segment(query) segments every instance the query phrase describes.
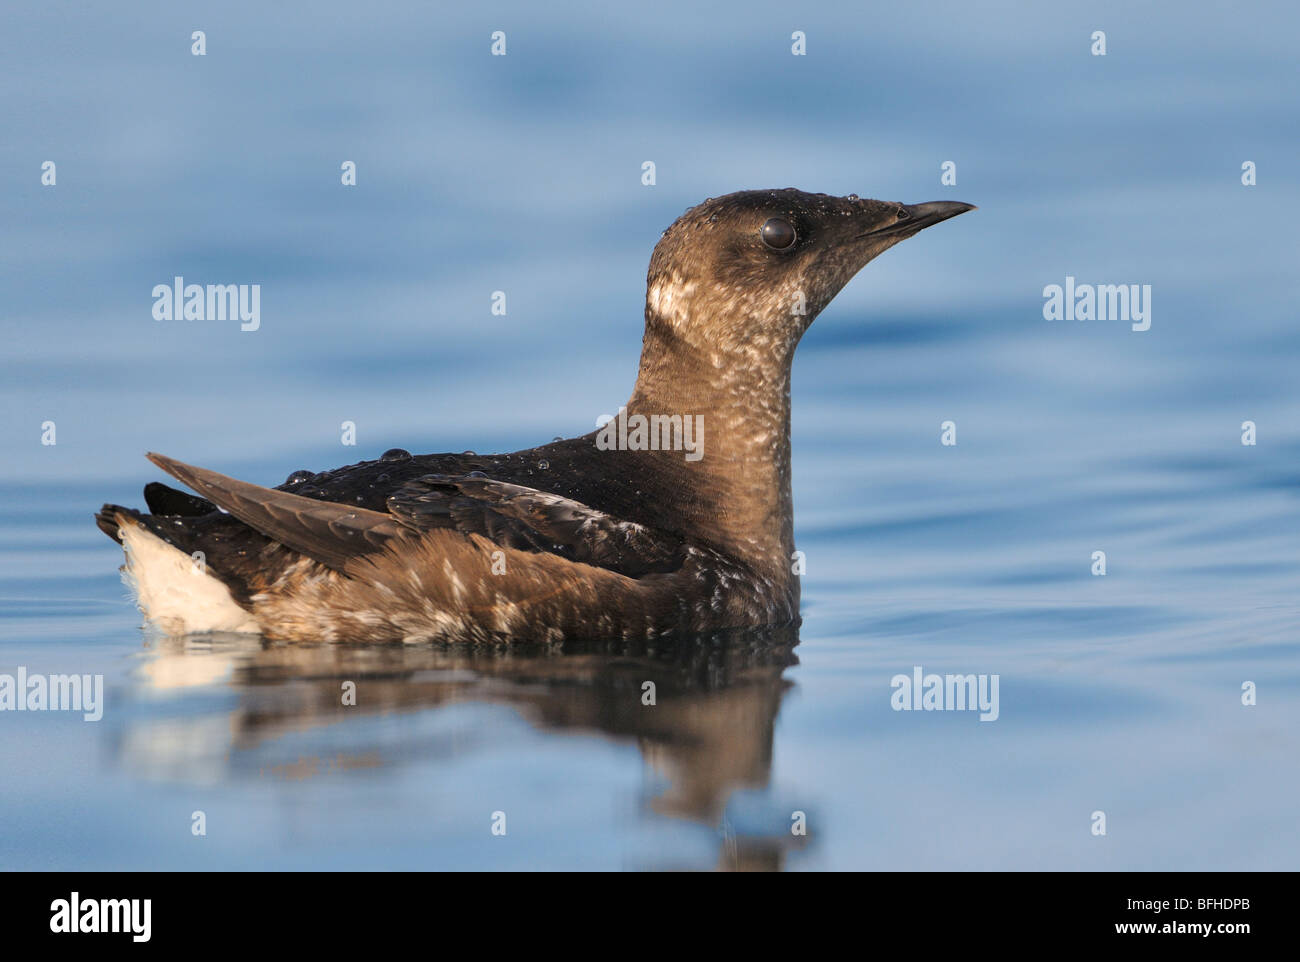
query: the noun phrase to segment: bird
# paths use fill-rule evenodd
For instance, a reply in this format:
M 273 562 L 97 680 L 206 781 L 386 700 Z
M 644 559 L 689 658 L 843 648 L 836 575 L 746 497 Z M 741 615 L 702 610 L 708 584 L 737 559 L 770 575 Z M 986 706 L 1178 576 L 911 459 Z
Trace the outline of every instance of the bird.
M 686 211 L 659 237 L 647 273 L 642 349 L 635 388 L 615 419 L 587 434 L 505 454 L 412 454 L 395 448 L 372 460 L 320 472 L 296 471 L 277 487 L 266 487 L 150 452 L 148 460 L 196 494 L 153 481 L 143 489 L 148 512 L 106 503 L 96 515 L 97 525 L 125 549 L 124 577 L 148 623 L 171 635 L 250 631 L 281 642 L 536 643 L 601 639 L 647 642 L 741 629 L 799 624 L 800 588 L 794 541 L 790 431 L 792 360 L 810 324 L 861 269 L 894 244 L 975 207 L 954 201 L 907 204 L 786 189 L 740 191 L 708 199 Z

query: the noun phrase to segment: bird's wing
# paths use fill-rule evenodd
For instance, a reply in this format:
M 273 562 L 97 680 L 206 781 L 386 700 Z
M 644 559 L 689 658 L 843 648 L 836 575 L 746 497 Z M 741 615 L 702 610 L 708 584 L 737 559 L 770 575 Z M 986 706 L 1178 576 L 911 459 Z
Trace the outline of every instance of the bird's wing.
M 258 486 L 155 454 L 149 456 L 154 463 L 251 528 L 297 552 L 343 573 L 354 558 L 380 550 L 395 539 L 414 538 L 434 529 L 450 529 L 465 534 L 477 534 L 507 548 L 558 555 L 634 577 L 679 568 L 685 552 L 683 540 L 614 517 L 559 495 L 482 476 L 427 475 L 407 483 L 387 499 L 387 513 Z
M 402 526 L 387 514 L 314 499 L 245 482 L 205 469 L 189 465 L 151 452 L 148 457 L 155 464 L 252 528 L 293 550 L 341 572 L 355 556 L 380 550 L 393 538 L 402 534 Z
M 430 474 L 407 483 L 386 501 L 391 516 L 413 529 L 448 528 L 481 535 L 501 545 L 524 550 L 555 553 L 575 561 L 609 569 L 631 577 L 679 568 L 686 548 L 682 539 L 610 515 L 564 496 L 487 477 L 481 472 L 462 476 Z

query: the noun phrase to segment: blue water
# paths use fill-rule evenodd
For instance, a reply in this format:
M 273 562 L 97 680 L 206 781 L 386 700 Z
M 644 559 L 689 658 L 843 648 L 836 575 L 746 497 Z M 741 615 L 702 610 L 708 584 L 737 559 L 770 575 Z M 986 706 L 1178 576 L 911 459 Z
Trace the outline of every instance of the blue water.
M 1297 398 L 1295 11 L 1281 4 L 1193 9 L 1177 4 L 827 6 L 813 13 L 774 3 L 636 8 L 508 4 L 483 12 L 410 4 L 94 8 L 17 2 L 0 13 L 3 378 L 0 382 L 0 671 L 104 673 L 108 700 L 101 722 L 57 712 L 0 714 L 0 868 L 478 868 L 1295 869 L 1300 866 L 1300 608 L 1300 402 Z M 404 447 L 420 451 L 509 450 L 588 430 L 628 395 L 638 355 L 646 260 L 659 232 L 691 203 L 735 189 L 784 185 L 912 202 L 959 198 L 981 209 L 899 245 L 868 267 L 819 319 L 799 349 L 793 394 L 797 545 L 807 556 L 800 642 L 762 637 L 658 653 L 288 646 L 235 637 L 168 639 L 144 632 L 116 572 L 121 554 L 90 521 L 102 501 L 139 504 L 150 449 L 263 483 Z M 153 320 L 151 289 L 178 274 L 195 283 L 261 283 L 262 325 Z M 923 669 L 1000 676 L 1000 716 L 891 710 L 890 678 Z M 1065 280 L 1152 285 L 1151 330 L 1116 321 L 1044 321 L 1042 288 Z M 657 680 L 659 705 L 640 707 L 639 684 Z M 344 680 L 358 680 L 358 706 L 338 705 Z M 207 56 L 190 56 L 191 31 L 206 30 Z M 339 185 L 342 161 L 357 162 L 357 187 Z M 496 29 L 507 32 L 507 57 L 488 54 Z M 42 161 L 57 162 L 57 186 L 40 185 Z M 808 55 L 790 55 L 792 31 L 806 31 Z M 1107 31 L 1107 56 L 1088 53 L 1096 29 Z M 938 443 L 944 420 L 957 423 L 957 446 Z M 357 447 L 340 444 L 341 422 L 357 424 Z M 494 290 L 508 292 L 506 316 L 489 312 Z M 957 164 L 958 186 L 939 184 L 946 160 Z M 804 812 L 808 835 L 791 835 L 791 813 Z M 192 812 L 206 813 L 207 836 L 191 834 Z M 1258 444 L 1240 443 L 1244 420 L 1257 424 Z

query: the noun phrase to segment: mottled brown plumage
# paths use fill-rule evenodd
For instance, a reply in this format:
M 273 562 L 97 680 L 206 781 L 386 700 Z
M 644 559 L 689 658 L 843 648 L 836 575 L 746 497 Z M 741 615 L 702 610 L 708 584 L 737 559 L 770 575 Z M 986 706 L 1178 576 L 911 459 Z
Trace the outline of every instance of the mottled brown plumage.
M 189 555 L 201 552 L 207 572 L 230 592 L 231 612 L 208 597 L 204 617 L 221 626 L 246 617 L 267 635 L 292 640 L 553 640 L 561 638 L 646 638 L 795 622 L 799 616 L 790 483 L 790 372 L 795 346 L 815 317 L 867 262 L 906 236 L 972 207 L 944 202 L 912 206 L 788 190 L 743 192 L 707 201 L 688 211 L 663 234 L 650 263 L 641 365 L 626 418 L 679 415 L 697 418 L 704 436 L 700 458 L 684 457 L 682 450 L 606 449 L 601 431 L 510 454 L 410 456 L 404 452 L 318 474 L 299 472 L 272 490 L 152 454 L 151 460 L 203 496 L 196 498 L 155 483 L 145 490 L 152 515 L 107 504 L 97 517 L 101 528 L 154 558 L 149 535 Z M 148 611 L 172 630 L 204 630 L 203 619 L 175 602 L 174 584 L 163 592 L 140 561 L 132 571 L 141 599 L 167 611 Z

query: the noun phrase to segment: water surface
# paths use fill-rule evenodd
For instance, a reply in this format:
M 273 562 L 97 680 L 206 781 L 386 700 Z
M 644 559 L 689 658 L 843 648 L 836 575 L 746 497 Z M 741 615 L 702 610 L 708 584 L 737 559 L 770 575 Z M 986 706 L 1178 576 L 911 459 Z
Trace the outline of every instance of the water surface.
M 827 7 L 809 14 L 775 4 L 623 11 L 507 5 L 489 14 L 390 4 L 316 6 L 310 18 L 238 2 L 199 12 L 143 3 L 126 12 L 19 3 L 4 12 L 0 224 L 4 376 L 0 383 L 0 671 L 104 673 L 108 694 L 102 722 L 54 712 L 0 715 L 0 868 L 281 868 L 1294 869 L 1299 867 L 1300 415 L 1296 313 L 1294 12 L 1268 3 L 1244 14 L 1171 5 Z M 811 329 L 795 362 L 795 534 L 807 561 L 800 632 L 554 650 L 285 645 L 234 636 L 170 639 L 145 633 L 116 573 L 121 553 L 90 520 L 100 502 L 139 503 L 150 449 L 265 484 L 404 447 L 416 451 L 511 450 L 586 431 L 627 396 L 635 371 L 646 260 L 658 233 L 688 204 L 732 189 L 784 185 L 910 201 L 965 199 L 981 209 L 904 243 L 867 268 Z M 179 274 L 198 282 L 262 284 L 263 327 L 152 320 L 150 288 Z M 1042 320 L 1042 287 L 1065 279 L 1153 285 L 1153 326 Z M 892 711 L 890 678 L 919 666 L 929 671 L 999 675 L 1001 715 Z M 1108 57 L 1086 54 L 1092 29 L 1108 30 Z M 508 57 L 487 55 L 491 30 L 508 31 Z M 189 56 L 191 30 L 208 31 L 207 58 Z M 808 33 L 808 57 L 789 56 L 791 30 Z M 339 185 L 339 163 L 357 161 L 358 187 Z M 39 186 L 44 159 L 58 161 L 58 186 Z M 958 187 L 939 185 L 942 161 L 958 163 Z M 508 292 L 508 314 L 489 313 L 493 290 Z M 1244 160 L 1258 164 L 1258 186 L 1239 183 Z M 944 420 L 957 423 L 957 446 L 939 444 Z M 340 704 L 342 682 L 357 682 L 357 706 Z M 357 425 L 357 446 L 340 445 L 342 421 Z M 657 162 L 657 185 L 640 184 L 644 160 Z M 644 681 L 657 683 L 657 706 L 640 704 Z M 39 443 L 44 421 L 57 423 L 57 445 Z M 1240 444 L 1244 420 L 1257 424 L 1258 444 Z M 206 813 L 207 836 L 191 834 L 192 812 Z

